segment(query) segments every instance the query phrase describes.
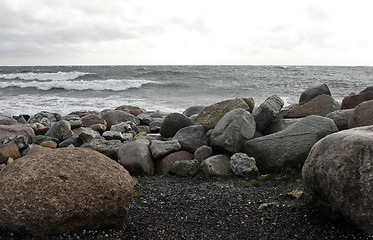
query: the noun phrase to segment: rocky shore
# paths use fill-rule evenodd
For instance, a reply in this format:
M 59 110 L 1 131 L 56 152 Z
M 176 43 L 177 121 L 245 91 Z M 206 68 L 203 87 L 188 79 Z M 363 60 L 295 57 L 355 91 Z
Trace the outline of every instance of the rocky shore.
M 283 108 L 284 102 L 274 94 L 257 107 L 252 99 L 231 99 L 208 106 L 193 106 L 180 113 L 149 112 L 136 106 L 122 106 L 97 112 L 73 112 L 65 116 L 48 112 L 41 112 L 32 116 L 24 115 L 10 117 L 0 116 L 0 220 L 1 238 L 7 238 L 83 239 L 252 239 L 368 239 L 373 232 L 373 212 L 371 180 L 373 162 L 370 156 L 373 137 L 371 110 L 373 106 L 371 87 L 346 97 L 341 104 L 332 99 L 328 86 L 321 85 L 306 89 L 300 97 L 299 104 Z

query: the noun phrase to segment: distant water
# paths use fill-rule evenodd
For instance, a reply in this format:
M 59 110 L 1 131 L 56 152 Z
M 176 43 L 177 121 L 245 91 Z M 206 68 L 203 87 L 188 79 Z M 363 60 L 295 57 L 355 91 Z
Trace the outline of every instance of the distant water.
M 373 84 L 373 67 L 337 67 L 315 66 L 66 66 L 0 67 L 0 114 L 9 116 L 23 114 L 34 114 L 43 110 L 65 114 L 78 110 L 94 110 L 99 111 L 116 107 L 122 105 L 134 105 L 150 110 L 159 110 L 167 112 L 181 112 L 188 107 L 198 105 L 209 105 L 223 100 L 235 98 L 250 97 L 254 98 L 257 107 L 268 97 L 275 94 L 282 98 L 286 105 L 298 102 L 299 97 L 303 90 L 310 86 L 324 83 L 328 85 L 334 98 L 339 102 L 352 92 L 358 92 Z

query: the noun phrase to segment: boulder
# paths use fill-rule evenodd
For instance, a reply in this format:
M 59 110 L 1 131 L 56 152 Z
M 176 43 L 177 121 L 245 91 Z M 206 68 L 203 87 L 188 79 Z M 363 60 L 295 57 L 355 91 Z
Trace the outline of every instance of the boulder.
M 188 117 L 188 118 L 194 115 L 199 113 L 203 110 L 204 106 L 193 106 L 191 107 L 190 107 L 185 110 L 184 110 L 182 114 Z
M 323 84 L 319 85 L 310 87 L 303 91 L 300 97 L 299 101 L 299 105 L 302 105 L 314 98 L 320 95 L 325 94 L 331 96 L 331 93 L 327 85 L 326 84 Z
M 89 148 L 97 151 L 107 156 L 112 159 L 117 160 L 118 158 L 118 151 L 123 145 L 123 143 L 119 140 L 112 140 L 98 139 L 94 139 L 84 144 L 80 147 L 87 148 Z
M 82 145 L 83 143 L 83 142 L 78 135 L 74 135 L 69 138 L 65 140 L 58 144 L 58 148 L 67 147 L 71 145 L 75 146 L 73 147 L 78 147 Z
M 364 126 L 373 125 L 373 110 L 372 112 L 373 106 L 373 100 L 369 100 L 371 101 L 365 101 L 359 104 L 353 111 L 351 116 L 348 121 L 348 128 L 352 128 Z
M 163 119 L 153 119 L 153 120 L 149 125 L 149 132 L 152 133 L 159 133 L 163 122 Z
M 69 122 L 64 120 L 61 120 L 56 123 L 54 123 L 51 127 L 46 133 L 45 135 L 51 137 L 58 139 L 59 142 L 61 142 L 64 140 L 64 136 L 67 132 L 71 131 L 71 127 Z
M 285 129 L 295 123 L 301 120 L 299 119 L 291 119 L 277 118 L 277 117 L 261 132 L 265 135 L 267 135 L 275 133 Z
M 105 131 L 102 136 L 107 140 L 115 140 L 128 141 L 132 141 L 134 138 L 132 134 L 130 133 L 124 133 L 116 131 Z
M 212 148 L 206 145 L 199 147 L 194 153 L 194 158 L 200 161 L 202 161 L 212 156 L 213 154 Z
M 348 96 L 346 97 L 342 100 L 341 109 L 352 109 L 359 105 L 361 103 L 365 101 L 373 100 L 373 87 L 369 87 L 365 89 L 357 94 L 352 93 Z
M 172 137 L 176 134 L 176 132 L 183 128 L 188 126 L 193 125 L 193 123 L 189 118 L 182 114 L 178 113 L 172 113 L 168 115 L 167 115 L 163 121 L 163 122 L 160 129 L 160 133 L 163 137 L 167 138 Z
M 84 143 L 88 142 L 96 138 L 100 137 L 100 135 L 99 133 L 95 131 L 90 128 L 86 128 L 84 127 L 82 128 L 81 129 L 81 130 L 78 135 L 79 137 L 83 142 Z
M 328 113 L 335 111 L 340 109 L 340 104 L 334 100 L 331 96 L 323 94 L 316 97 L 309 101 L 303 105 L 300 105 L 288 111 L 285 117 L 290 118 L 296 118 L 303 117 L 311 115 L 317 115 L 325 117 Z
M 200 165 L 200 161 L 195 159 L 193 160 L 181 160 L 174 162 L 174 163 L 169 171 L 177 176 L 180 176 L 185 177 L 189 176 L 191 177 L 196 175 L 199 169 Z
M 91 125 L 88 127 L 95 131 L 99 132 L 101 134 L 106 131 L 106 126 L 103 124 L 95 124 Z
M 126 112 L 131 114 L 135 116 L 139 116 L 137 115 L 146 113 L 146 110 L 136 106 L 125 105 L 121 105 L 123 106 L 120 106 L 114 109 L 117 110 L 118 110 Z
M 340 217 L 361 230 L 369 234 L 373 234 L 373 187 L 372 183 L 373 177 L 373 147 L 373 126 L 366 126 L 347 130 L 332 134 L 317 142 L 313 147 L 303 167 L 302 175 L 305 192 L 309 195 L 324 214 L 334 219 Z
M 77 115 L 69 115 L 65 116 L 61 119 L 68 121 L 70 123 L 71 127 L 71 129 L 79 128 L 82 127 L 82 122 L 81 118 Z
M 322 138 L 338 130 L 333 120 L 324 117 L 312 115 L 307 117 L 279 132 L 265 136 L 248 140 L 244 145 L 244 152 L 250 156 L 255 158 L 258 169 L 262 174 L 269 173 L 275 173 L 287 168 L 301 169 L 306 158 L 310 150 L 315 143 Z
M 135 141 L 124 144 L 119 150 L 118 153 L 118 162 L 133 175 L 150 175 L 154 173 L 154 163 L 150 152 L 147 144 L 145 144 L 139 141 Z
M 156 140 L 152 140 L 149 148 L 154 158 L 157 159 L 161 158 L 173 152 L 177 151 L 181 149 L 181 147 L 180 143 L 176 140 L 164 141 Z
M 81 118 L 82 122 L 82 127 L 91 127 L 92 125 L 101 124 L 105 126 L 105 127 L 107 126 L 107 122 L 101 116 L 97 114 L 90 114 L 86 115 Z
M 253 157 L 249 157 L 247 154 L 243 153 L 236 153 L 230 157 L 230 165 L 233 172 L 236 175 L 247 178 L 253 178 L 258 176 L 259 172 L 258 168 L 257 168 L 255 159 Z
M 49 148 L 54 149 L 57 147 L 57 143 L 53 141 L 45 141 L 41 143 L 40 146 Z
M 19 125 L 0 125 L 0 142 L 1 142 L 6 138 L 8 138 L 12 136 L 25 136 L 28 140 L 30 142 L 32 141 L 32 137 L 36 135 L 35 134 L 34 130 L 30 127 Z
M 256 128 L 256 124 L 253 116 L 247 111 L 241 108 L 235 109 L 229 112 L 221 118 L 214 128 L 210 137 L 210 145 L 215 149 L 219 151 L 225 151 L 231 153 L 235 153 L 240 151 L 244 143 L 249 139 L 253 138 Z
M 17 123 L 17 120 L 13 118 L 9 117 L 7 117 L 0 115 L 0 125 L 12 125 Z
M 206 107 L 199 113 L 194 122 L 197 124 L 202 125 L 205 129 L 206 131 L 210 129 L 213 129 L 217 123 L 224 115 L 232 110 L 239 108 L 242 108 L 249 112 L 249 107 L 243 99 L 241 99 L 237 98 L 237 99 L 226 100 L 221 102 L 216 103 L 212 105 Z
M 121 228 L 125 226 L 135 183 L 131 176 L 121 165 L 99 153 L 89 149 L 73 148 L 63 148 L 50 151 L 45 151 L 28 155 L 17 160 L 0 172 L 0 200 L 1 204 L 0 213 L 0 228 L 4 230 L 24 234 L 30 234 L 36 236 L 43 236 L 51 234 L 58 234 L 86 229 L 115 228 Z
M 273 95 L 265 100 L 258 108 L 254 113 L 253 115 L 256 123 L 256 130 L 260 132 L 264 130 L 266 126 L 267 126 L 274 120 L 276 116 L 280 111 L 284 104 L 283 100 L 277 96 Z
M 54 123 L 59 121 L 63 119 L 62 118 L 60 114 L 56 113 L 52 113 L 45 111 L 41 111 L 43 112 L 38 113 L 31 117 L 28 121 L 28 123 L 41 123 L 46 126 L 50 126 L 51 123 Z
M 340 131 L 343 130 L 348 129 L 348 124 L 349 120 L 352 115 L 354 111 L 354 109 L 345 109 L 341 110 L 337 110 L 330 113 L 325 116 L 333 120 Z
M 186 127 L 185 127 L 176 132 L 175 136 L 171 139 L 176 140 L 181 144 L 181 149 L 194 153 L 196 149 L 197 149 L 202 146 L 208 144 L 208 140 L 206 136 L 204 128 L 200 125 L 194 125 Z
M 107 122 L 107 128 L 110 129 L 112 125 L 115 125 L 124 122 L 131 121 L 138 125 L 140 124 L 140 120 L 135 116 L 134 115 L 123 111 L 117 110 L 111 110 L 103 112 L 102 118 Z
M 76 115 L 80 117 L 81 118 L 82 118 L 88 115 L 95 115 L 100 116 L 100 113 L 96 111 L 75 111 L 68 114 L 69 115 Z
M 20 158 L 21 156 L 20 152 L 16 144 L 12 142 L 1 146 L 0 144 L 0 164 L 7 163 L 8 159 L 11 158 L 15 160 L 16 159 Z
M 114 125 L 111 126 L 110 131 L 115 131 L 119 132 L 126 133 L 132 130 L 132 128 L 130 124 L 125 122 L 121 122 L 121 123 Z
M 175 152 L 168 155 L 162 159 L 155 162 L 155 173 L 161 175 L 168 174 L 170 171 L 172 166 L 176 161 L 187 160 L 192 160 L 194 155 L 186 151 L 177 151 L 179 152 Z
M 153 112 L 148 113 L 148 115 L 152 118 L 158 118 L 162 119 L 165 118 L 168 114 L 169 113 L 162 112 L 158 110 Z
M 137 115 L 137 116 L 140 121 L 141 126 L 142 125 L 149 126 L 149 125 L 153 120 L 154 119 L 147 114 L 141 114 Z
M 202 161 L 200 168 L 207 176 L 224 177 L 229 177 L 233 175 L 233 173 L 230 164 L 230 160 L 227 156 L 223 155 L 216 155 L 211 157 L 210 157 Z

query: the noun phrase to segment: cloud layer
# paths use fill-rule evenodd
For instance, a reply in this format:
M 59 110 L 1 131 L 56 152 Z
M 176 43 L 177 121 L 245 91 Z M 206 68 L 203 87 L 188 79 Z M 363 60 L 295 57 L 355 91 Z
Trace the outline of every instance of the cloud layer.
M 285 64 L 342 65 L 372 65 L 373 43 L 373 32 L 369 29 L 373 19 L 370 9 L 373 5 L 369 0 L 343 1 L 309 1 L 284 0 L 246 1 L 242 0 L 222 1 L 203 0 L 178 1 L 164 0 L 157 1 L 113 0 L 100 1 L 96 0 L 66 0 L 62 1 L 52 0 L 0 0 L 0 14 L 2 18 L 0 25 L 0 65 L 39 65 L 62 64 Z

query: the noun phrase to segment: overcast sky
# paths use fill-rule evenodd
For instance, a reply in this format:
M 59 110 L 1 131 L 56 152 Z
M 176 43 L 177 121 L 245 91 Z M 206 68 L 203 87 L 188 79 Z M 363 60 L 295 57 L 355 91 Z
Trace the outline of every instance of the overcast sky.
M 373 65 L 373 0 L 240 0 L 177 0 L 0 0 L 0 65 L 24 65 L 123 64 L 233 64 L 266 65 Z

